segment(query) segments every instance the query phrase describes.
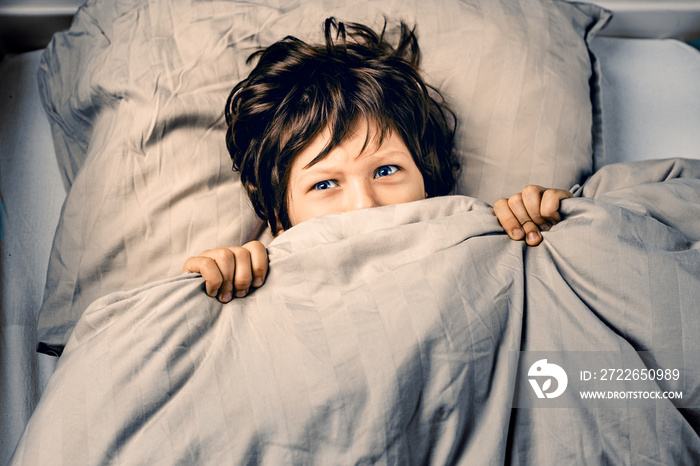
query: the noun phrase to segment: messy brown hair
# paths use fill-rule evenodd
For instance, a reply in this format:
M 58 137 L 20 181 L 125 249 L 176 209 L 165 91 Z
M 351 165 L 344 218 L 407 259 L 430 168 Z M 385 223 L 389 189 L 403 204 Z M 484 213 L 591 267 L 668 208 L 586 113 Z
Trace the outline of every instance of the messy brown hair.
M 453 189 L 458 165 L 452 152 L 455 126 L 454 114 L 437 90 L 424 82 L 418 70 L 421 56 L 415 31 L 401 21 L 398 42 L 394 47 L 386 38 L 386 20 L 380 34 L 362 24 L 337 22 L 333 17 L 324 22 L 325 45 L 309 45 L 291 35 L 248 57 L 249 62 L 257 58 L 258 62 L 247 78 L 234 87 L 227 101 L 225 113 L 228 128 L 226 136 L 227 148 L 258 216 L 269 224 L 274 235 L 280 225 L 284 230 L 291 227 L 287 209 L 287 189 L 291 164 L 295 156 L 317 135 L 327 127 L 331 135 L 330 141 L 310 165 L 323 158 L 347 137 L 358 120 L 365 119 L 368 128 L 367 143 L 371 126 L 376 129 L 379 143 L 386 134 L 395 130 L 408 148 L 424 179 L 425 190 L 429 197 L 449 194 Z

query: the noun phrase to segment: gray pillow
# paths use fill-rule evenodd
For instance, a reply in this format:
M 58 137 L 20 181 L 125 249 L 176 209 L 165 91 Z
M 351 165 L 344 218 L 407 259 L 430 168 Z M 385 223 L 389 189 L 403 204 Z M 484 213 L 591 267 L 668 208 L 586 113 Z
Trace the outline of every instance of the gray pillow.
M 60 353 L 82 311 L 95 299 L 112 291 L 131 289 L 156 279 L 179 274 L 184 260 L 206 248 L 243 243 L 260 235 L 261 222 L 255 217 L 225 149 L 223 110 L 228 91 L 251 70 L 245 60 L 252 51 L 291 34 L 308 41 L 320 42 L 322 21 L 329 16 L 379 27 L 386 16 L 393 25 L 400 19 L 417 24 L 427 80 L 441 89 L 458 113 L 457 152 L 463 165 L 455 193 L 477 197 L 489 203 L 516 192 L 529 183 L 568 188 L 591 174 L 593 118 L 589 81 L 594 77 L 586 41 L 609 20 L 609 13 L 595 6 L 552 0 L 333 1 L 323 0 L 270 0 L 262 2 L 170 0 L 125 0 L 118 2 L 89 1 L 79 11 L 70 30 L 56 35 L 44 54 L 39 78 L 44 104 L 50 117 L 59 160 L 69 191 L 53 245 L 39 324 L 40 350 Z

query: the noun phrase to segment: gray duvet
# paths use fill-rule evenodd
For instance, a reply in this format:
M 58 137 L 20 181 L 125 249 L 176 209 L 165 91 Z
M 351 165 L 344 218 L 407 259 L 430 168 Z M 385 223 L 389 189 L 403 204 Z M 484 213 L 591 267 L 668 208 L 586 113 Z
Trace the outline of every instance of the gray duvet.
M 513 408 L 518 376 L 511 362 L 522 351 L 627 351 L 672 352 L 682 356 L 700 352 L 700 162 L 672 161 L 606 166 L 562 205 L 563 221 L 544 234 L 544 242 L 534 249 L 507 239 L 488 205 L 467 197 L 449 197 L 317 218 L 286 231 L 269 245 L 270 272 L 265 285 L 245 298 L 223 305 L 205 295 L 199 275 L 185 275 L 99 298 L 82 316 L 16 452 L 13 464 L 593 464 L 697 464 L 700 460 L 699 413 L 687 398 L 700 390 L 697 374 L 687 373 L 685 409 L 671 399 L 606 408 L 580 401 L 563 408 Z

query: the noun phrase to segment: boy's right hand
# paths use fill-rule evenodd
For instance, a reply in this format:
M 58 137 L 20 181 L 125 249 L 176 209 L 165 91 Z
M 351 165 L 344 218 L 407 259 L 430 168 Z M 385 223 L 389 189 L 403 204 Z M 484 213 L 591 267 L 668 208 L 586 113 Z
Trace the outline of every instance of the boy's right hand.
M 255 288 L 262 286 L 268 270 L 268 259 L 267 252 L 263 244 L 258 241 L 252 241 L 240 247 L 223 247 L 211 250 L 205 250 L 198 256 L 187 259 L 183 266 L 183 273 L 192 272 L 201 274 L 206 283 L 206 291 L 209 296 L 218 296 L 219 301 L 225 303 L 230 302 L 235 292 L 235 297 L 242 297 L 246 296 L 251 286 Z
M 523 190 L 507 199 L 500 199 L 494 203 L 493 210 L 504 229 L 513 240 L 520 240 L 524 239 L 529 246 L 537 246 L 542 240 L 541 231 L 547 231 L 552 225 L 562 220 L 559 211 L 561 201 L 573 197 L 569 190 L 546 188 L 536 185 L 527 185 Z

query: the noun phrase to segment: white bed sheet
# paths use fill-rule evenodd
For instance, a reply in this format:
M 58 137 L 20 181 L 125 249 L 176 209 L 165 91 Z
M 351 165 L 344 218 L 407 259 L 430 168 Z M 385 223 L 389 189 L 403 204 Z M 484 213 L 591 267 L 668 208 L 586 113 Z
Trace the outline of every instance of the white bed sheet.
M 36 76 L 41 51 L 6 57 L 0 64 L 0 197 L 1 205 L 0 244 L 1 286 L 0 291 L 2 311 L 0 323 L 0 464 L 7 464 L 22 431 L 56 363 L 55 358 L 36 353 L 36 321 L 42 297 L 50 248 L 65 192 L 59 173 L 47 118 L 43 111 L 38 95 Z

